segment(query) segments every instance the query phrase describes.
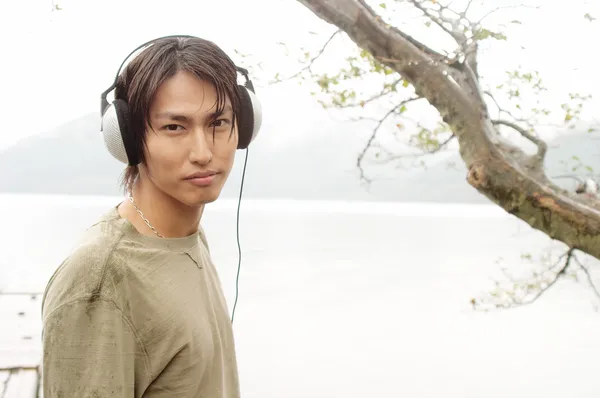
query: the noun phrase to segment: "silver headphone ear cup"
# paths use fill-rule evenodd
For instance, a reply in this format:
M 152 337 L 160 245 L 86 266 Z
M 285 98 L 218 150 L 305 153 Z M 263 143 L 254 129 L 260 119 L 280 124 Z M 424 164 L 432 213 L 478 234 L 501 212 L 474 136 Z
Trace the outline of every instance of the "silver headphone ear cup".
M 254 120 L 252 134 L 250 141 L 251 143 L 255 139 L 259 132 L 262 125 L 262 107 L 260 102 L 258 98 L 255 93 L 250 90 L 247 90 L 251 103 L 252 109 L 254 115 L 253 120 Z
M 241 108 L 238 120 L 238 128 L 239 134 L 238 149 L 246 149 L 256 137 L 262 124 L 262 108 L 260 102 L 255 94 L 251 90 L 244 86 L 240 85 L 238 89 L 240 96 L 241 104 Z
M 122 136 L 122 131 L 117 114 L 117 110 L 115 105 L 113 102 L 107 109 L 102 118 L 102 132 L 105 145 L 110 154 L 121 163 L 128 164 L 128 158 Z

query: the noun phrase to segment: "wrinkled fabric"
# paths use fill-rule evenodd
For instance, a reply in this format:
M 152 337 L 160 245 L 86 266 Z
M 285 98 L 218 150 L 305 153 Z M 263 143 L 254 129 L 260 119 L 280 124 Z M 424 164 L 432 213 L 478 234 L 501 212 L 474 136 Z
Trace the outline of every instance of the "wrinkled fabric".
M 128 221 L 120 217 L 116 208 L 112 208 L 101 220 L 86 231 L 79 243 L 55 272 L 46 288 L 42 309 L 43 331 L 43 388 L 45 397 L 97 397 L 132 398 L 186 397 L 236 398 L 240 396 L 234 341 L 230 319 L 218 276 L 212 261 L 203 232 L 185 238 L 165 239 L 141 235 Z

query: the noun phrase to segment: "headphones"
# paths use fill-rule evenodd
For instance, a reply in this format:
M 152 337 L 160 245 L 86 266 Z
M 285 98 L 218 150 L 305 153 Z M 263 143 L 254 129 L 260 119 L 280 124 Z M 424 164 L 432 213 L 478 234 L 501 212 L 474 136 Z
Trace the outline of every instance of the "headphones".
M 108 94 L 116 88 L 119 76 L 125 63 L 135 52 L 160 40 L 168 38 L 200 38 L 189 35 L 171 35 L 157 38 L 144 43 L 133 50 L 123 61 L 118 70 L 113 84 L 101 94 L 101 129 L 106 147 L 111 155 L 120 162 L 133 166 L 139 164 L 141 160 L 137 155 L 134 147 L 133 136 L 131 132 L 129 109 L 127 102 L 121 99 L 116 99 L 110 103 L 106 99 Z M 234 65 L 237 71 L 245 77 L 245 84 L 237 86 L 240 97 L 240 111 L 238 117 L 238 149 L 247 149 L 251 142 L 256 138 L 262 123 L 262 107 L 257 97 L 252 83 L 249 78 L 247 70 Z

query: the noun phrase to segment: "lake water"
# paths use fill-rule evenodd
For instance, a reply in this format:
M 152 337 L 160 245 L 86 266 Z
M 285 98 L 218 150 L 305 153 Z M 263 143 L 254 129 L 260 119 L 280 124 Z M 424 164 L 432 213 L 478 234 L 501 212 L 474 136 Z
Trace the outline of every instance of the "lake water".
M 243 398 L 401 397 L 488 398 L 583 398 L 600 396 L 600 380 L 597 376 L 597 362 L 600 358 L 600 314 L 595 309 L 595 297 L 585 281 L 562 280 L 532 305 L 504 311 L 475 312 L 469 300 L 491 289 L 503 265 L 517 272 L 529 271 L 533 267 L 520 257 L 527 252 L 536 257 L 554 246 L 548 238 L 493 206 L 272 201 L 242 201 L 240 240 L 243 252 L 238 304 L 234 323 Z M 81 231 L 121 198 L 0 195 L 0 291 L 40 292 Z M 39 357 L 39 300 L 17 296 L 0 296 L 0 363 Z M 235 201 L 221 201 L 207 208 L 203 222 L 230 306 L 234 303 L 237 257 Z

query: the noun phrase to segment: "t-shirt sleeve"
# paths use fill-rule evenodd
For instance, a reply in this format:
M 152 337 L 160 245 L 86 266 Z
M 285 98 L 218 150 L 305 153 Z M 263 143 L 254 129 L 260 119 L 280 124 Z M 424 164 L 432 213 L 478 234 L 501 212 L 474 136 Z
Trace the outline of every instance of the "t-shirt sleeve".
M 44 397 L 101 397 L 132 398 L 136 396 L 136 373 L 139 382 L 139 372 L 147 370 L 145 354 L 139 344 L 134 330 L 119 308 L 110 300 L 92 297 L 78 300 L 61 306 L 48 315 L 44 320 L 43 337 L 44 360 L 42 369 Z

